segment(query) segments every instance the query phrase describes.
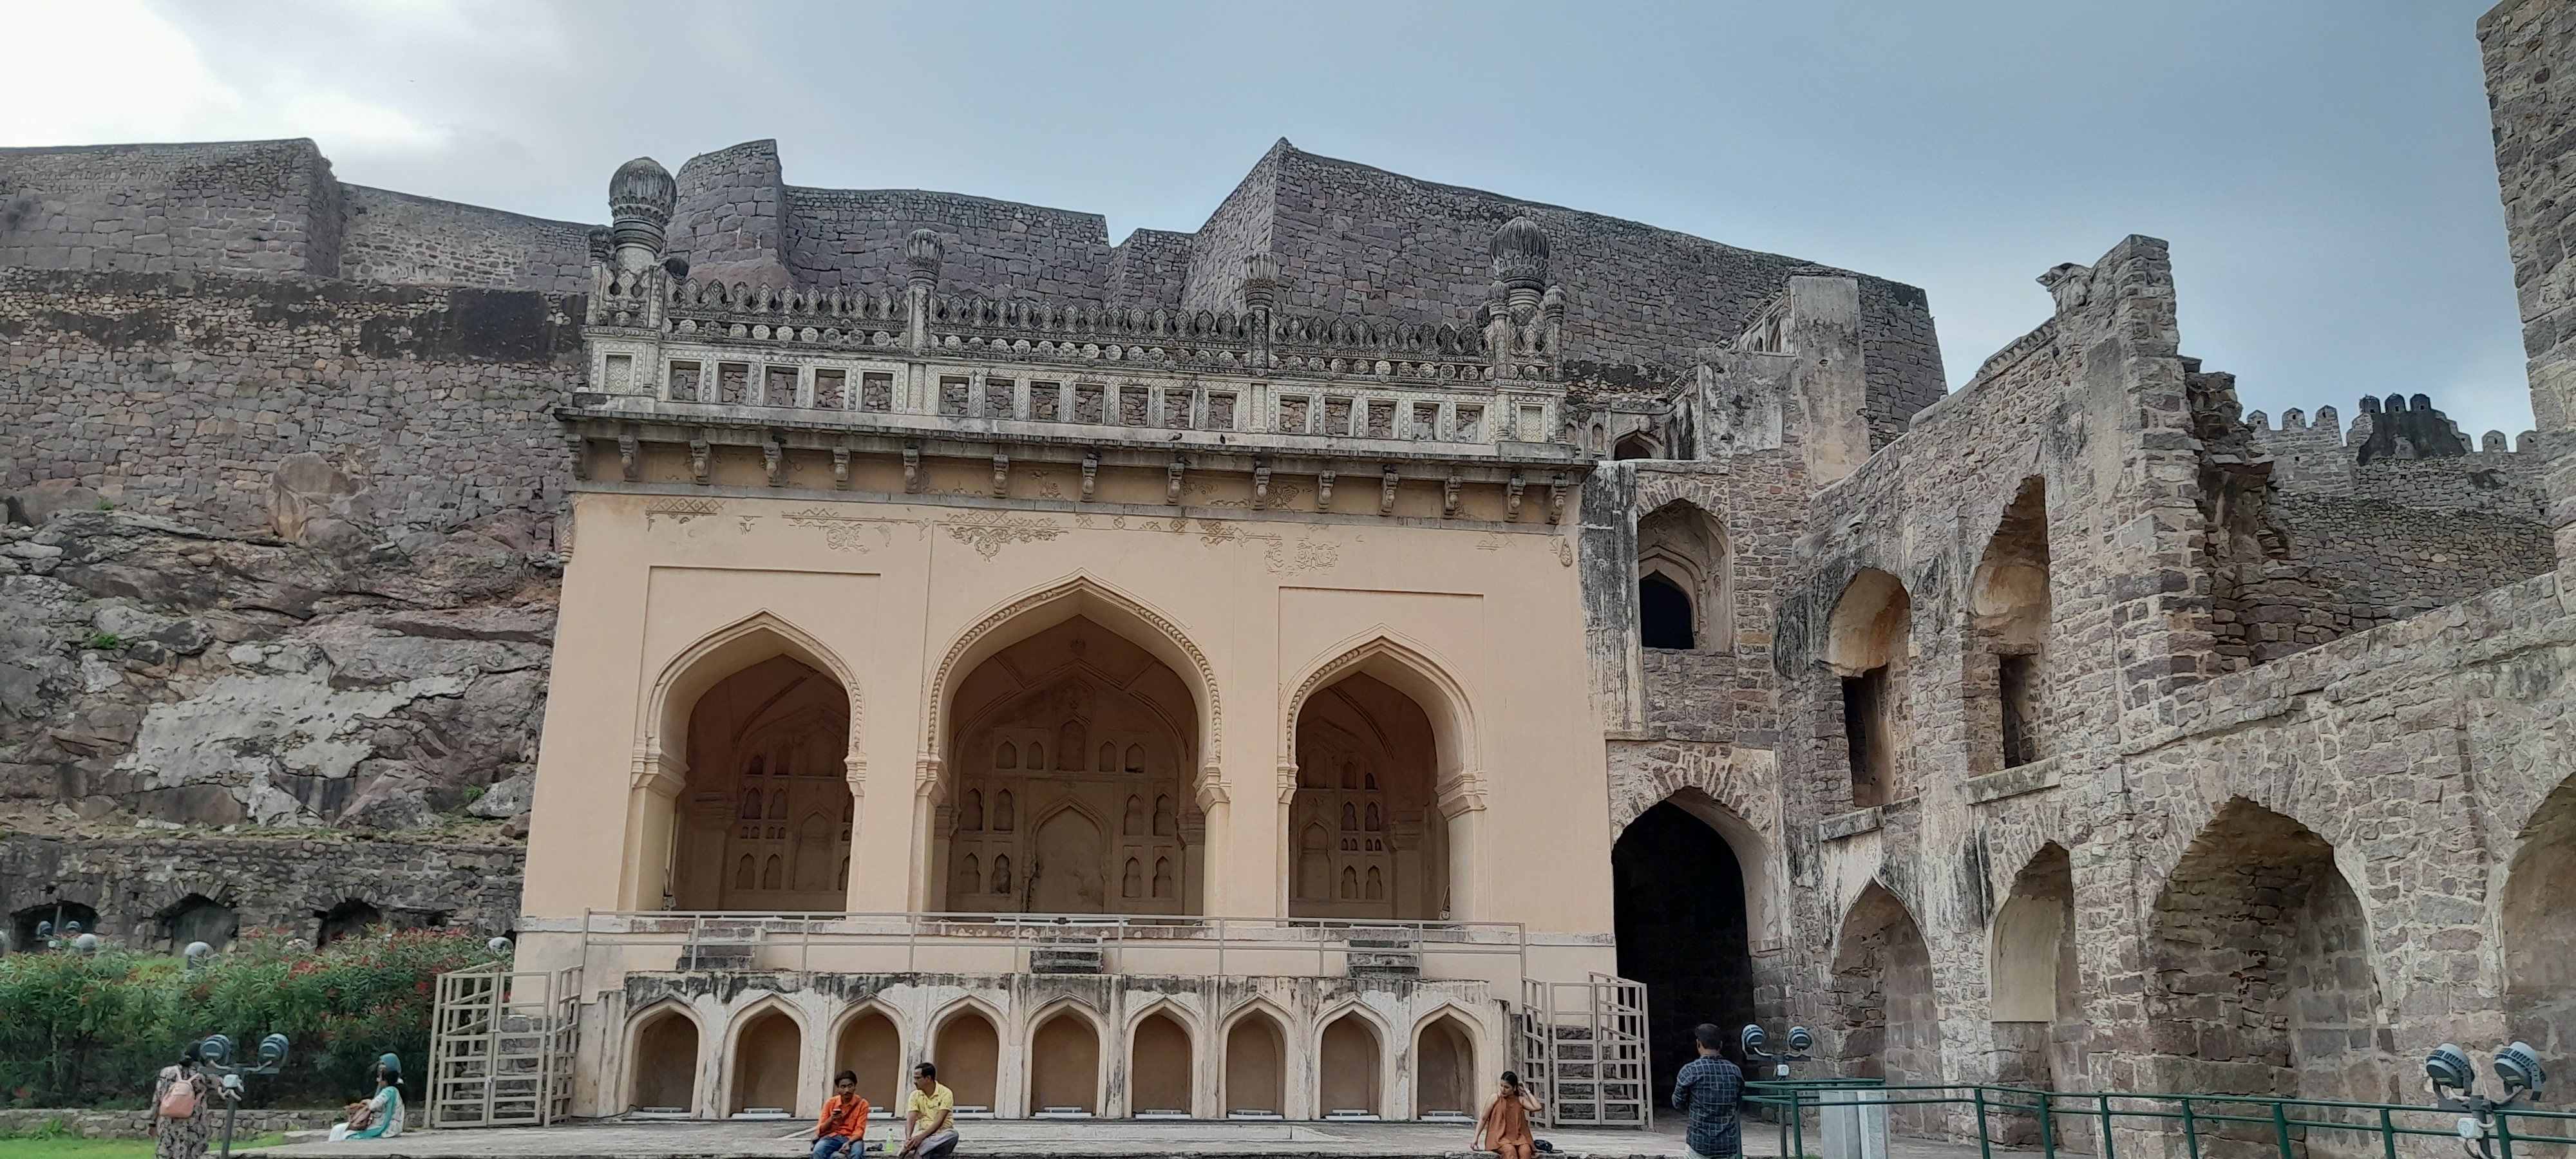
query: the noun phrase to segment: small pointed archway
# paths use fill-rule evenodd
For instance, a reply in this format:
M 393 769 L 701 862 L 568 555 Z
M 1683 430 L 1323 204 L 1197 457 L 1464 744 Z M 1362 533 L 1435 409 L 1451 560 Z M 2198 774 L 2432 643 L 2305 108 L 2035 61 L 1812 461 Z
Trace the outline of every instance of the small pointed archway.
M 1940 1022 L 1928 945 L 1916 920 L 1900 899 L 1874 880 L 1853 903 L 1839 930 L 1833 961 L 1833 997 L 1839 1020 L 1841 1074 L 1883 1078 L 1891 1085 L 1939 1083 L 1942 1075 Z M 1899 1126 L 1918 1133 L 1929 1126 L 1933 1117 L 1920 1111 L 1900 1111 L 1890 1117 Z
M 1172 1009 L 1157 1008 L 1138 1020 L 1133 1031 L 1128 1073 L 1129 1113 L 1133 1117 L 1195 1114 L 1193 1094 L 1195 1061 L 1191 1032 Z
M 1099 1030 L 1090 1018 L 1068 1005 L 1060 1005 L 1054 1010 L 1042 1013 L 1029 1040 L 1028 1058 L 1029 1114 L 1089 1115 L 1101 1113 L 1101 1056 Z
M 801 1089 L 802 1028 L 793 1015 L 780 1005 L 770 1004 L 755 1008 L 739 1021 L 731 1054 L 732 1075 L 728 1114 L 751 1110 L 775 1110 L 796 1113 Z
M 1907 683 L 1910 652 L 1911 602 L 1903 583 L 1888 572 L 1863 568 L 1849 582 L 1828 621 L 1825 660 L 1837 680 L 1853 808 L 1881 805 L 1907 795 L 1904 751 L 1910 737 L 1910 706 Z
M 1384 1037 L 1371 1019 L 1353 1008 L 1326 1022 L 1318 1040 L 1317 1102 L 1315 1112 L 1318 1118 L 1344 1112 L 1372 1115 L 1382 1114 Z
M 676 1003 L 666 1003 L 648 1010 L 634 1022 L 629 1058 L 628 1108 L 672 1113 L 693 1114 L 697 1112 L 697 1078 L 700 1061 L 700 1036 L 697 1022 Z
M 969 1003 L 960 1005 L 940 1021 L 933 1036 L 930 1061 L 937 1065 L 939 1081 L 950 1088 L 960 1109 L 971 1107 L 993 1110 L 997 1102 L 1000 1070 L 1000 1040 L 995 1021 L 979 1006 Z
M 1732 846 L 1715 828 L 1671 799 L 1641 813 L 1621 834 L 1611 853 L 1619 975 L 1647 985 L 1649 1036 L 1655 1055 L 1649 1068 L 1658 1099 L 1668 1099 L 1678 1069 L 1697 1055 L 1691 1030 L 1702 1022 L 1738 1028 L 1755 1020 L 1747 878 Z M 1703 799 L 1695 803 L 1706 810 L 1716 807 Z
M 858 1076 L 858 1092 L 875 1108 L 899 1109 L 903 1092 L 909 1089 L 904 1081 L 906 1072 L 901 1033 L 892 1015 L 884 1008 L 872 1003 L 862 1007 L 844 1021 L 836 1043 L 835 1070 L 850 1070 Z
M 1414 1118 L 1436 1115 L 1475 1115 L 1480 1108 L 1482 1072 L 1477 1064 L 1474 1032 L 1456 1014 L 1443 1012 L 1424 1022 L 1416 1036 L 1414 1090 L 1415 1099 Z
M 1223 1075 L 1220 1096 L 1223 1112 L 1229 1117 L 1246 1114 L 1257 1116 L 1283 1115 L 1287 1112 L 1285 1034 L 1280 1022 L 1267 1011 L 1256 1007 L 1236 1017 L 1227 1027 L 1224 1039 Z
M 2535 810 L 2507 864 L 2502 897 L 2500 930 L 2505 959 L 2507 1038 L 2529 1041 L 2548 1060 L 2568 1059 L 2576 1049 L 2576 779 L 2561 783 Z

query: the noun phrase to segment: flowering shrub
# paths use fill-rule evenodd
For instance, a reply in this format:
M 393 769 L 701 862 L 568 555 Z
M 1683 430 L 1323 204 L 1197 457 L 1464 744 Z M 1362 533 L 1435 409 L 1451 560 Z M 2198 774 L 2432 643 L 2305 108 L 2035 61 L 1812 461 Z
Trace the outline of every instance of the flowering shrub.
M 245 1106 L 333 1106 L 369 1092 L 371 1065 L 379 1054 L 394 1053 L 405 1063 L 407 1099 L 418 1101 L 425 1073 L 436 974 L 492 961 L 482 939 L 466 931 L 432 928 L 347 937 L 319 950 L 301 948 L 283 931 L 251 931 L 191 975 L 176 959 L 144 958 L 111 947 L 92 957 L 61 953 L 13 955 L 0 960 L 0 1098 L 16 1105 L 136 1105 L 148 1100 L 158 1070 L 176 1061 L 185 1044 L 218 1032 L 236 1042 L 235 1064 L 254 1060 L 257 1041 L 270 1032 L 286 1033 L 292 1044 L 286 1068 L 276 1076 L 246 1079 Z

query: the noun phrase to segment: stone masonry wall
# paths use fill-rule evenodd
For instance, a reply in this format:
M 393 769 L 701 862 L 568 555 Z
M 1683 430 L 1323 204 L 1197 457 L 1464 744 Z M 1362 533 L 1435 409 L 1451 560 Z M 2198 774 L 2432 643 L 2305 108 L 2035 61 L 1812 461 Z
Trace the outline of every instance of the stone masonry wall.
M 238 837 L 204 835 L 147 837 L 10 835 L 0 838 L 0 913 L 14 914 L 62 900 L 87 905 L 98 914 L 97 934 L 157 954 L 177 952 L 162 918 L 192 898 L 202 898 L 231 909 L 242 929 L 279 928 L 313 940 L 325 915 L 349 901 L 364 902 L 397 927 L 452 926 L 498 935 L 516 928 L 523 848 L 506 839 L 488 844 L 357 840 L 346 835 Z
M 340 268 L 341 192 L 328 164 L 311 140 L 0 149 L 0 267 L 158 273 L 190 270 L 239 275 L 335 274 Z
M 547 410 L 579 380 L 578 298 L 519 291 L 275 283 L 171 276 L 0 271 L 0 491 L 72 484 L 120 506 L 239 531 L 269 529 L 290 536 L 317 510 L 352 528 L 446 527 L 505 512 L 552 512 L 560 506 L 568 462 Z M 275 483 L 280 463 L 297 453 L 319 455 L 328 465 L 317 478 Z
M 338 275 L 352 281 L 377 284 L 438 285 L 580 294 L 588 291 L 592 235 L 605 227 L 554 221 L 361 186 L 343 186 L 346 216 Z
M 945 292 L 991 296 L 1103 301 L 1113 256 L 1102 216 L 961 195 L 909 190 L 837 190 L 791 187 L 786 190 L 783 249 L 792 274 L 802 286 L 882 290 L 905 284 L 905 241 L 911 230 L 927 227 L 946 241 L 940 281 Z
M 2551 505 L 2548 522 L 2557 529 L 2562 575 L 2576 589 L 2576 252 L 2570 252 L 2569 216 L 2576 211 L 2576 198 L 2568 197 L 2576 178 L 2570 155 L 2576 144 L 2576 28 L 2576 9 L 2550 0 L 2505 0 L 2480 18 L 2477 26 L 2494 129 L 2495 153 L 2541 446 L 2550 456 L 2546 489 Z

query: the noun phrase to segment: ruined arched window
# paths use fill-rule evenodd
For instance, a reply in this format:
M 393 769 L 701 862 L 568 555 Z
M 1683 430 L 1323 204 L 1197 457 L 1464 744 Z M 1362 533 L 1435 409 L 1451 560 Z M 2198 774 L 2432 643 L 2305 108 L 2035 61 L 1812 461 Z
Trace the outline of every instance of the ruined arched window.
M 1126 836 L 1145 835 L 1146 818 L 1145 809 L 1141 796 L 1131 794 L 1127 799 L 1123 818 L 1122 831 Z
M 2045 666 L 2052 602 L 2047 513 L 2043 480 L 2025 480 L 2014 502 L 2007 508 L 1970 580 L 1967 689 L 1972 704 L 1990 700 L 1994 707 L 1971 716 L 1971 773 L 1983 773 L 2030 763 L 2048 754 L 2044 736 Z
M 1340 876 L 1340 897 L 1345 900 L 1358 900 L 1360 895 L 1356 868 L 1351 866 L 1343 866 Z
M 1032 741 L 1028 747 L 1028 767 L 1032 769 L 1045 769 L 1045 750 L 1042 744 Z
M 1370 866 L 1365 876 L 1365 900 L 1382 900 L 1384 895 L 1382 874 L 1380 867 Z
M 1645 649 L 1727 651 L 1732 649 L 1731 551 L 1725 531 L 1714 516 L 1687 500 L 1671 501 L 1640 518 L 1637 524 L 1637 576 L 1639 643 Z
M 1889 573 L 1865 568 L 1849 582 L 1829 621 L 1825 660 L 1839 680 L 1853 807 L 1881 805 L 1900 796 L 1898 778 L 1908 719 L 1904 668 L 1910 643 L 1911 603 L 1903 584 Z
M 734 886 L 739 889 L 751 889 L 757 887 L 757 870 L 755 857 L 750 854 L 744 854 L 740 858 L 736 872 Z
M 997 747 L 994 763 L 997 768 L 1009 769 L 1018 767 L 1019 757 L 1017 744 L 1005 740 Z
M 1345 831 L 1355 831 L 1359 829 L 1358 816 L 1354 803 L 1346 801 L 1341 804 L 1341 819 L 1340 828 Z
M 745 789 L 741 807 L 741 819 L 756 820 L 761 818 L 763 813 L 762 794 L 757 788 Z
M 1132 773 L 1139 773 L 1144 771 L 1146 758 L 1142 745 L 1130 744 L 1126 750 L 1125 757 L 1125 771 Z
M 960 870 L 962 892 L 977 893 L 981 892 L 981 873 L 979 860 L 975 855 L 970 853 L 963 858 Z
M 984 828 L 984 806 L 982 793 L 978 790 L 969 790 L 964 795 L 959 811 L 959 829 L 966 831 L 978 831 Z
M 1118 763 L 1116 746 L 1112 743 L 1104 743 L 1100 746 L 1097 770 L 1104 772 L 1111 771 L 1116 768 Z
M 771 796 L 768 816 L 772 819 L 783 820 L 789 815 L 789 795 L 787 789 L 781 788 L 774 791 Z
M 1156 797 L 1152 822 L 1152 834 L 1156 836 L 1167 837 L 1176 835 L 1176 818 L 1172 798 L 1166 795 Z
M 1640 577 L 1638 593 L 1640 645 L 1648 649 L 1689 650 L 1694 647 L 1693 607 L 1688 595 L 1663 574 L 1650 573 Z
M 1134 898 L 1143 896 L 1144 884 L 1142 865 L 1140 859 L 1131 857 L 1125 860 L 1121 891 L 1123 897 Z
M 993 859 L 992 874 L 992 891 L 996 894 L 1008 894 L 1012 892 L 1011 865 L 1008 855 L 998 855 Z
M 993 807 L 992 829 L 999 832 L 1009 832 L 1015 829 L 1015 821 L 1013 796 L 1009 790 L 1002 790 L 996 794 Z
M 1382 829 L 1382 822 L 1379 804 L 1372 802 L 1366 806 L 1365 819 L 1365 829 L 1369 831 L 1378 831 Z
M 1170 858 L 1157 858 L 1155 865 L 1152 886 L 1152 896 L 1157 899 L 1170 899 L 1175 897 Z
M 1357 775 L 1357 767 L 1355 763 L 1346 761 L 1342 764 L 1341 769 L 1340 787 L 1344 789 L 1355 789 L 1359 787 L 1359 779 Z
M 761 888 L 772 890 L 783 888 L 783 860 L 779 855 L 769 856 L 763 866 Z

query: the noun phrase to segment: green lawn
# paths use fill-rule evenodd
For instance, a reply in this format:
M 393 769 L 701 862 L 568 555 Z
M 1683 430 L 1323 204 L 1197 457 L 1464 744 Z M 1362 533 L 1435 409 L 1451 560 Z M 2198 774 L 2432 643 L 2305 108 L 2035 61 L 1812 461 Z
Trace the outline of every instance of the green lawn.
M 92 1139 L 69 1137 L 0 1136 L 0 1159 L 150 1159 L 154 1152 L 154 1141 L 150 1139 Z M 234 1150 L 277 1145 L 285 1140 L 283 1134 L 272 1134 L 257 1138 L 236 1137 Z M 209 1156 L 220 1155 L 220 1131 L 209 1146 Z

